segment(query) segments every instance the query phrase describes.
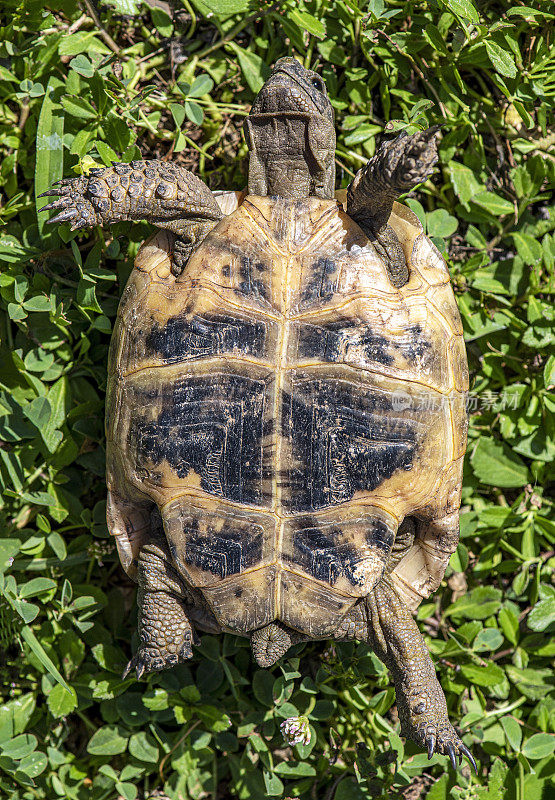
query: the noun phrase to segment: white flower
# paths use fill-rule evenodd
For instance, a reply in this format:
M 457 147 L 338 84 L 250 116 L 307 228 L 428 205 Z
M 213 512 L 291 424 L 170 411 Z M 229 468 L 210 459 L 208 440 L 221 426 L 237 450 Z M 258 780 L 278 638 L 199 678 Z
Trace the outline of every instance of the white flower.
M 282 734 L 287 743 L 292 746 L 299 744 L 309 745 L 311 739 L 311 735 L 308 718 L 304 716 L 287 718 L 280 726 Z

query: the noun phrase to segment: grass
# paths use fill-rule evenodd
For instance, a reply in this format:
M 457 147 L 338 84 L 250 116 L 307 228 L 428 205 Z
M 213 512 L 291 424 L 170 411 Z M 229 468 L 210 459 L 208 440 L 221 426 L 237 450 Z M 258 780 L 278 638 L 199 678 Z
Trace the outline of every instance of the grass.
M 103 4 L 4 0 L 0 32 L 1 359 L 0 390 L 0 634 L 3 695 L 0 711 L 0 795 L 16 800 L 173 798 L 351 800 L 374 798 L 482 800 L 544 800 L 553 794 L 555 706 L 551 671 L 555 609 L 553 505 L 546 488 L 553 476 L 555 385 L 554 320 L 555 207 L 552 198 L 555 169 L 553 4 L 548 0 L 429 0 L 287 0 L 277 3 L 242 0 L 185 0 L 170 6 L 119 0 Z M 345 186 L 385 132 L 442 124 L 439 170 L 407 200 L 448 261 L 462 316 L 471 371 L 470 436 L 465 472 L 460 544 L 441 587 L 417 614 L 439 672 L 451 714 L 479 762 L 479 775 L 449 770 L 444 756 L 428 757 L 400 739 L 393 694 L 385 669 L 364 644 L 316 643 L 298 646 L 281 665 L 262 671 L 253 664 L 246 639 L 204 636 L 192 662 L 142 682 L 119 678 L 134 645 L 135 586 L 124 577 L 105 524 L 103 413 L 107 349 L 119 297 L 148 224 L 123 224 L 78 235 L 44 226 L 48 213 L 37 214 L 35 198 L 55 180 L 118 160 L 170 158 L 199 174 L 212 188 L 242 188 L 246 182 L 246 147 L 240 133 L 242 122 L 273 61 L 291 53 L 323 74 L 336 111 L 338 186 Z M 278 727 L 285 717 L 306 715 L 312 732 L 311 743 L 287 747 Z

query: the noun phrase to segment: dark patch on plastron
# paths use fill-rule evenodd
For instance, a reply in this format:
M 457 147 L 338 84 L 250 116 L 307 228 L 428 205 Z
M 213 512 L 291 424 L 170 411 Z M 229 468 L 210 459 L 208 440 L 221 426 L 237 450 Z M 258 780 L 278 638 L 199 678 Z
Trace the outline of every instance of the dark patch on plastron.
M 231 316 L 211 315 L 190 317 L 185 313 L 169 318 L 165 326 L 154 325 L 145 340 L 146 353 L 157 353 L 168 364 L 225 354 L 232 354 L 262 356 L 264 351 L 266 334 L 266 325 L 261 321 L 255 322 Z
M 169 463 L 179 478 L 185 478 L 191 470 L 199 476 L 201 488 L 214 495 L 245 503 L 262 504 L 262 440 L 265 383 L 244 377 L 215 374 L 211 376 L 183 378 L 160 388 L 155 398 L 163 406 L 160 414 L 154 422 L 138 415 L 134 416 L 129 431 L 129 443 L 138 467 L 152 473 L 151 464 Z M 145 401 L 142 394 L 137 397 L 138 409 L 144 407 Z
M 375 362 L 390 365 L 395 361 L 391 353 L 392 342 L 386 336 L 374 332 L 370 326 L 358 323 L 355 319 L 344 318 L 322 325 L 301 324 L 299 331 L 299 340 L 298 351 L 300 357 L 317 359 L 323 362 L 335 362 L 348 363 L 352 361 L 361 362 Z
M 267 300 L 268 298 L 268 293 L 266 285 L 258 276 L 267 270 L 265 263 L 254 261 L 250 257 L 242 255 L 240 259 L 240 267 L 239 272 L 240 280 L 239 287 L 239 292 L 246 295 L 258 297 Z
M 360 555 L 354 547 L 341 542 L 342 534 L 340 527 L 327 527 L 325 531 L 315 525 L 298 530 L 293 536 L 294 561 L 296 566 L 301 568 L 315 579 L 334 585 L 338 578 L 343 575 L 355 586 L 357 582 L 354 577 L 354 570 L 360 560 Z
M 282 478 L 284 489 L 284 504 L 290 511 L 310 511 L 349 501 L 357 491 L 373 491 L 399 469 L 408 470 L 412 468 L 417 447 L 416 424 L 414 420 L 402 416 L 392 409 L 390 395 L 343 381 L 310 380 L 297 382 L 291 394 L 283 396 L 282 430 L 284 437 L 289 440 L 293 457 Z
M 407 361 L 427 361 L 432 347 L 431 342 L 423 336 L 422 328 L 420 324 L 416 324 L 407 327 L 408 339 L 400 343 L 394 342 L 393 346 L 400 351 Z
M 223 532 L 216 533 L 213 529 L 208 528 L 205 536 L 195 531 L 186 530 L 186 546 L 185 563 L 223 578 L 239 573 L 259 563 L 262 557 L 263 533 L 259 532 L 253 536 L 251 532 L 245 529 L 239 530 L 227 529 Z
M 409 364 L 415 362 L 424 367 L 432 354 L 432 344 L 423 334 L 421 325 L 417 324 L 407 327 L 404 337 L 396 336 L 361 323 L 351 318 L 342 318 L 323 325 L 300 324 L 298 349 L 299 357 L 317 359 L 323 362 L 355 363 L 359 365 L 379 363 L 389 366 L 395 363 L 395 352 L 399 353 Z
M 366 542 L 370 547 L 379 549 L 386 553 L 390 552 L 394 542 L 395 536 L 394 531 L 387 526 L 381 519 L 369 519 L 368 524 L 369 530 L 366 532 L 365 537 Z
M 306 285 L 303 290 L 301 297 L 302 301 L 306 302 L 314 301 L 318 299 L 328 299 L 332 297 L 337 289 L 337 265 L 334 259 L 324 257 L 320 257 L 310 266 L 310 277 Z

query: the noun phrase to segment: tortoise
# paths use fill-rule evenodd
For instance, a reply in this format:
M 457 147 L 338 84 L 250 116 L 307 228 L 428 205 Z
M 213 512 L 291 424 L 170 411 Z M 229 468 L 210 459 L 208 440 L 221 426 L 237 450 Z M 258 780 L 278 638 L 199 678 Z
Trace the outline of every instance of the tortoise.
M 124 673 L 159 671 L 191 657 L 198 632 L 230 632 L 249 637 L 257 664 L 268 668 L 300 640 L 332 638 L 366 640 L 392 673 L 403 733 L 433 752 L 474 760 L 452 726 L 434 666 L 413 616 L 418 604 L 438 587 L 458 540 L 462 463 L 466 444 L 468 375 L 461 323 L 444 261 L 414 214 L 396 199 L 430 176 L 437 159 L 437 131 L 433 128 L 384 142 L 341 195 L 334 197 L 334 116 L 323 79 L 291 58 L 281 58 L 257 96 L 243 127 L 250 154 L 247 191 L 215 193 L 179 164 L 150 160 L 121 163 L 56 183 L 46 194 L 60 197 L 44 207 L 60 211 L 50 222 L 70 221 L 72 229 L 137 219 L 153 222 L 161 230 L 140 249 L 120 303 L 109 355 L 106 423 L 107 447 L 108 525 L 126 572 L 138 582 L 139 647 Z

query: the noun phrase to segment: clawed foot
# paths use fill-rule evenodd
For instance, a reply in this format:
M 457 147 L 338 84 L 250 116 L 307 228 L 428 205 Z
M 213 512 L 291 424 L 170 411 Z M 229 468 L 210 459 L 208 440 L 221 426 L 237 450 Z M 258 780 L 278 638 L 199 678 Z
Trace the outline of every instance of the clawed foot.
M 387 180 L 397 193 L 403 193 L 408 191 L 418 184 L 424 181 L 431 175 L 438 160 L 437 147 L 437 138 L 438 126 L 434 126 L 426 130 L 409 135 L 403 132 L 396 139 L 383 143 L 379 149 L 374 159 L 381 159 L 383 164 L 382 168 Z
M 110 208 L 109 194 L 103 182 L 95 181 L 94 172 L 100 173 L 104 170 L 91 170 L 91 177 L 83 176 L 57 181 L 52 188 L 40 195 L 38 197 L 56 196 L 60 198 L 44 206 L 41 211 L 55 210 L 61 212 L 48 220 L 48 224 L 70 222 L 72 230 L 94 226 L 101 223 L 101 214 Z
M 429 760 L 435 752 L 449 756 L 452 765 L 455 770 L 457 769 L 457 756 L 460 764 L 462 764 L 463 755 L 467 758 L 477 774 L 477 766 L 474 758 L 471 752 L 462 741 L 449 721 L 439 723 L 429 720 L 427 723 L 418 725 L 412 738 L 420 745 L 427 748 Z
M 163 652 L 157 648 L 141 646 L 137 652 L 127 665 L 122 675 L 122 679 L 126 678 L 130 672 L 134 669 L 138 680 L 145 674 L 152 672 L 156 672 L 173 667 L 182 662 L 190 659 L 193 655 L 190 638 L 187 638 L 183 643 L 180 649 L 175 652 Z

